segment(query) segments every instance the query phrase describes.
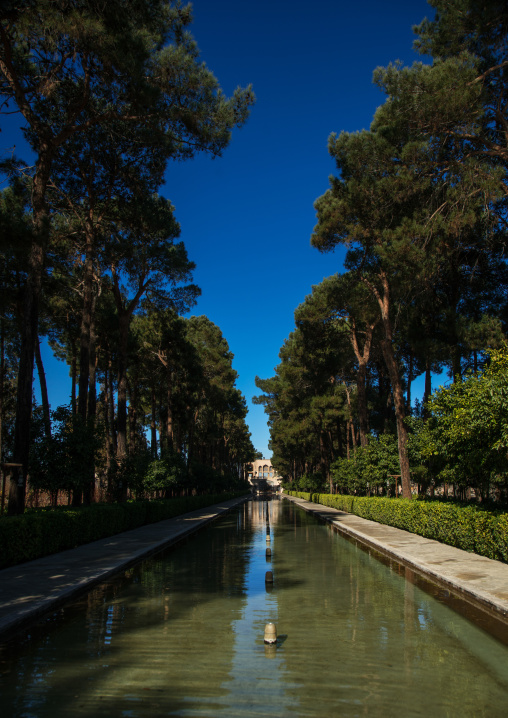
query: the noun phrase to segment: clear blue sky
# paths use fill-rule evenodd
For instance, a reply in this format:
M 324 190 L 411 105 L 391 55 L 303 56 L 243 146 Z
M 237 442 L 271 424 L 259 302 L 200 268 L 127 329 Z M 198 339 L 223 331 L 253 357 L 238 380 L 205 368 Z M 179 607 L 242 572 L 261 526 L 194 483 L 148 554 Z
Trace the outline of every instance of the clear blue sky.
M 252 83 L 257 100 L 246 126 L 235 131 L 230 146 L 218 160 L 202 156 L 189 162 L 169 164 L 162 193 L 173 202 L 190 259 L 196 263 L 195 281 L 203 291 L 194 314 L 205 314 L 221 328 L 235 357 L 233 365 L 239 375 L 237 385 L 247 399 L 249 414 L 247 418 L 255 447 L 269 459 L 269 434 L 263 407 L 252 405 L 251 398 L 258 393 L 254 381 L 256 375 L 265 378 L 273 375 L 281 345 L 294 327 L 293 311 L 324 277 L 342 270 L 342 253 L 322 255 L 310 246 L 310 236 L 315 223 L 314 200 L 326 191 L 334 165 L 326 150 L 329 133 L 367 129 L 375 111 L 385 98 L 370 80 L 375 67 L 400 59 L 407 65 L 420 58 L 412 49 L 414 37 L 411 27 L 433 12 L 424 0 L 366 0 L 357 3 L 338 0 L 244 0 L 195 0 L 192 31 L 207 66 L 214 72 L 227 95 L 236 87 Z M 45 354 L 50 402 L 53 407 L 69 401 L 70 385 L 67 367 Z M 10 146 L 17 139 L 9 137 L 1 117 L 0 147 Z

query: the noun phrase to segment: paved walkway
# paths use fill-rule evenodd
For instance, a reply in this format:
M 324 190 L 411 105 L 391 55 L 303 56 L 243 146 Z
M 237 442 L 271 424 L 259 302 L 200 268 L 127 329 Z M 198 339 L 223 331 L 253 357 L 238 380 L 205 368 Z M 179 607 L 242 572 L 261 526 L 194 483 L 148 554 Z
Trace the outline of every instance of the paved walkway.
M 187 536 L 244 501 L 246 497 L 241 497 L 181 515 L 177 517 L 131 530 L 72 549 L 6 569 L 0 570 L 0 634 L 12 633 L 47 612 L 55 609 L 60 605 L 140 560 L 156 553 Z
M 314 513 L 337 528 L 340 532 L 358 540 L 410 567 L 426 577 L 445 585 L 475 605 L 485 609 L 504 621 L 508 621 L 508 565 L 419 536 L 400 529 L 384 525 L 335 509 L 294 497 L 285 495 L 286 498 L 298 504 L 307 511 Z

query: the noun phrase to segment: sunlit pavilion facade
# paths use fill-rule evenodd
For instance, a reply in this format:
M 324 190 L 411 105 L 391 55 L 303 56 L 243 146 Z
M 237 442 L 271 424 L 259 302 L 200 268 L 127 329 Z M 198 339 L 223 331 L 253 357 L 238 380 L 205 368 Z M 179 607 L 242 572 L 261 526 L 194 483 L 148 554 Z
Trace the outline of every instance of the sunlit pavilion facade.
M 282 477 L 278 475 L 276 471 L 272 465 L 270 460 L 264 458 L 244 465 L 245 475 L 250 484 L 256 484 L 261 480 L 265 480 L 267 483 L 275 488 L 279 486 L 282 480 Z

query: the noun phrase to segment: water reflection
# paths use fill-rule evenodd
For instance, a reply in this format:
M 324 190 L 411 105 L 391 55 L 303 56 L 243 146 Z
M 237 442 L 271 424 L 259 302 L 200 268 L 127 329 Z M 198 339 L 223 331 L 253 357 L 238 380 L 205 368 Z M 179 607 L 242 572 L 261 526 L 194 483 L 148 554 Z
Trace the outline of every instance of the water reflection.
M 165 554 L 128 571 L 121 579 L 101 586 L 79 602 L 55 614 L 18 641 L 5 645 L 0 657 L 2 710 L 8 716 L 218 716 L 359 716 L 497 716 L 504 716 L 508 682 L 508 649 L 425 592 L 407 569 L 392 569 L 285 500 L 250 502 Z M 264 626 L 271 620 L 280 631 L 276 646 L 263 643 Z M 273 584 L 266 584 L 266 570 L 273 571 Z

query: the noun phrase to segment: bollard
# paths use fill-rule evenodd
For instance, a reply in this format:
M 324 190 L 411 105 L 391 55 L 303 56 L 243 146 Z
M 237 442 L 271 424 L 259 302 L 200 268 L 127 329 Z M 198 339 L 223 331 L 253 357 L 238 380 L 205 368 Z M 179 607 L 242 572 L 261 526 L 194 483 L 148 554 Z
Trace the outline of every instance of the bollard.
M 267 571 L 265 574 L 265 583 L 268 583 L 273 584 L 273 575 L 272 571 Z
M 266 542 L 269 543 L 270 543 L 271 539 L 269 534 L 267 534 L 266 537 Z
M 277 639 L 277 631 L 275 623 L 270 622 L 265 625 L 264 636 L 264 642 L 270 644 L 276 643 Z
M 266 558 L 269 559 L 271 558 L 271 549 L 272 548 L 268 547 L 266 549 Z

